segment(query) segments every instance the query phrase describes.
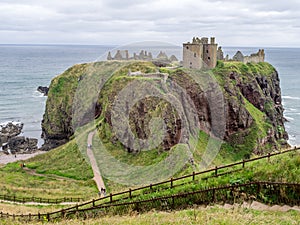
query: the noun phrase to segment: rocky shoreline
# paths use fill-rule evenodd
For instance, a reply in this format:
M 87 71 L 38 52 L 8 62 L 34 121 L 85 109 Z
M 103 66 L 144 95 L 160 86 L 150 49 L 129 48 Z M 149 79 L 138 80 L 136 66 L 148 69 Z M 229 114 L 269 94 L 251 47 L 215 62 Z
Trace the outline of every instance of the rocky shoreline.
M 22 132 L 22 131 L 24 124 L 20 122 L 15 122 L 11 121 L 13 122 L 9 122 L 1 124 L 0 125 L 0 146 L 3 153 L 7 155 L 11 154 L 15 155 L 16 154 L 27 154 L 36 152 L 38 149 L 38 139 L 21 136 L 19 136 Z

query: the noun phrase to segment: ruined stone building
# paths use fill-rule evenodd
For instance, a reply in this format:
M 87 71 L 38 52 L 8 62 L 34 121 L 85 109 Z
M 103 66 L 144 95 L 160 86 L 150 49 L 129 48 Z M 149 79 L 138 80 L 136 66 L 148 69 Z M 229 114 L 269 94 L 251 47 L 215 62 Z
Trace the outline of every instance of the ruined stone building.
M 217 46 L 218 46 L 215 42 L 215 38 L 213 37 L 210 38 L 210 44 L 207 37 L 204 37 L 200 39 L 198 37 L 194 37 L 192 41 L 192 43 L 188 42 L 187 43 L 183 43 L 183 67 L 188 68 L 192 68 L 197 69 L 206 68 L 210 69 L 215 67 L 217 63 Z
M 245 63 L 255 63 L 264 62 L 265 60 L 265 54 L 264 49 L 258 49 L 260 50 L 256 53 L 254 53 L 249 56 L 245 56 L 239 51 L 234 55 L 232 60 L 235 61 L 239 61 Z
M 217 58 L 218 60 L 231 61 L 236 61 L 246 63 L 255 63 L 264 62 L 265 60 L 265 54 L 264 49 L 258 49 L 260 50 L 256 53 L 254 53 L 249 56 L 244 56 L 242 52 L 241 51 L 237 51 L 235 55 L 234 55 L 232 59 L 230 59 L 228 55 L 224 58 L 224 55 L 222 50 L 221 47 L 219 47 L 217 53 Z
M 152 56 L 151 52 L 148 53 L 147 51 L 141 50 L 140 54 L 134 53 L 133 57 L 130 57 L 129 54 L 128 50 L 117 50 L 117 51 L 114 56 L 115 57 L 112 57 L 111 52 L 108 52 L 107 60 L 140 60 L 151 61 L 153 57 Z
M 153 58 L 152 53 L 144 50 L 141 50 L 139 54 L 135 53 L 134 53 L 132 57 L 129 56 L 129 54 L 128 50 L 117 50 L 113 58 L 110 51 L 109 53 L 108 51 L 107 60 L 140 60 L 144 61 L 161 60 L 171 62 L 178 61 L 177 57 L 174 55 L 173 55 L 169 58 L 165 52 L 161 51 L 159 53 L 156 58 Z

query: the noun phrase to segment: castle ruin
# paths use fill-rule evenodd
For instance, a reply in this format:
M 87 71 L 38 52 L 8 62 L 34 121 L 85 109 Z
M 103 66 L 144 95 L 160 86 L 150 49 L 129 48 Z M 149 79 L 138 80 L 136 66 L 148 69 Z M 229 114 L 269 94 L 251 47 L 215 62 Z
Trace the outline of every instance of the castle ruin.
M 182 66 L 186 68 L 197 69 L 211 69 L 216 67 L 218 60 L 227 61 L 236 61 L 246 63 L 257 63 L 265 61 L 265 54 L 264 49 L 259 49 L 258 53 L 254 53 L 249 56 L 244 56 L 240 50 L 236 53 L 231 60 L 228 55 L 224 58 L 222 47 L 218 47 L 218 45 L 215 41 L 215 37 L 211 37 L 209 42 L 209 38 L 205 37 L 200 38 L 194 37 L 191 42 L 183 43 L 183 57 Z M 113 58 L 111 52 L 108 51 L 107 60 L 131 60 L 152 61 L 155 65 L 155 63 L 160 66 L 165 66 L 170 63 L 179 61 L 175 55 L 168 57 L 166 53 L 162 51 L 160 51 L 156 58 L 153 58 L 152 53 L 144 50 L 141 50 L 139 54 L 135 53 L 130 57 L 128 50 L 117 50 Z
M 166 53 L 162 51 L 160 51 L 156 58 L 153 58 L 152 53 L 144 50 L 141 50 L 139 54 L 135 53 L 132 54 L 134 55 L 130 57 L 128 50 L 117 50 L 113 58 L 110 51 L 109 53 L 108 51 L 107 60 L 138 60 L 147 61 L 160 60 L 170 62 L 178 61 L 177 57 L 174 55 L 173 55 L 170 57 L 168 57 Z
M 197 69 L 206 68 L 210 69 L 215 67 L 217 63 L 217 46 L 218 46 L 215 42 L 215 38 L 213 37 L 210 38 L 210 44 L 207 37 L 200 38 L 196 37 L 194 37 L 192 41 L 192 43 L 188 42 L 187 43 L 183 43 L 183 67 Z
M 245 63 L 255 63 L 264 62 L 265 56 L 264 49 L 259 49 L 258 53 L 254 53 L 249 56 L 245 56 L 239 51 L 234 55 L 231 60 L 228 55 L 224 58 L 224 54 L 222 48 L 217 46 L 219 45 L 215 43 L 215 38 L 213 37 L 210 38 L 210 44 L 207 37 L 197 38 L 199 37 L 193 37 L 192 43 L 188 42 L 183 44 L 183 67 L 187 68 L 200 69 L 204 68 L 209 69 L 214 68 L 217 64 L 217 60 L 230 61 L 237 61 Z
M 265 56 L 264 49 L 258 49 L 260 50 L 256 53 L 254 53 L 249 56 L 245 56 L 239 51 L 233 56 L 232 60 L 235 61 L 239 61 L 245 63 L 255 63 L 264 62 L 265 60 Z

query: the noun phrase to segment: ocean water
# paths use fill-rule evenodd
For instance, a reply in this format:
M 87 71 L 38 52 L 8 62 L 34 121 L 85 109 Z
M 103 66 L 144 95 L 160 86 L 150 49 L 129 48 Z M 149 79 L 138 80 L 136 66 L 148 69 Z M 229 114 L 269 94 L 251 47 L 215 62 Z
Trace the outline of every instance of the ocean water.
M 51 79 L 73 65 L 73 64 L 93 61 L 110 48 L 109 46 L 64 46 L 18 45 L 0 45 L 0 123 L 4 123 L 8 121 L 19 121 L 24 123 L 23 135 L 27 137 L 34 137 L 39 139 L 39 147 L 43 143 L 41 137 L 41 122 L 45 107 L 46 98 L 36 90 L 38 86 L 49 86 Z
M 30 137 L 34 137 L 39 139 L 39 146 L 44 142 L 40 139 L 41 131 L 41 122 L 45 107 L 46 98 L 40 93 L 36 91 L 38 86 L 49 86 L 51 79 L 73 65 L 78 63 L 89 62 L 105 58 L 105 53 L 113 47 L 109 46 L 91 46 L 39 45 L 0 45 L 0 124 L 9 121 L 19 121 L 24 123 L 23 135 Z M 290 144 L 295 145 L 300 145 L 300 90 L 298 86 L 300 83 L 300 49 L 274 48 L 265 48 L 266 56 L 266 60 L 275 66 L 280 75 L 283 100 L 285 111 L 285 116 L 289 121 L 286 126 L 290 139 Z M 241 50 L 245 54 L 256 52 L 259 48 L 243 48 L 223 47 L 225 54 L 233 55 L 237 50 Z M 181 47 L 169 47 L 165 50 L 169 56 L 174 53 L 181 60 Z M 155 56 L 161 48 L 152 46 L 151 52 Z M 146 49 L 142 47 L 139 49 Z

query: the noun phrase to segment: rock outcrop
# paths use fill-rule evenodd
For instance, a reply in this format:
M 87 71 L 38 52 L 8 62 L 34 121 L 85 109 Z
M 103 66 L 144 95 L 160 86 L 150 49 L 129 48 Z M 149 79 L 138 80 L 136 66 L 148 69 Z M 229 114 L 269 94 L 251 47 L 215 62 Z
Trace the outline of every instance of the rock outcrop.
M 281 102 L 281 94 L 278 73 L 269 63 L 247 63 L 232 62 L 224 63 L 220 62 L 212 71 L 223 92 L 226 118 L 225 124 L 226 128 L 224 140 L 234 149 L 246 157 L 253 153 L 261 154 L 287 145 L 287 135 L 284 126 L 283 108 Z M 46 108 L 42 125 L 45 142 L 44 149 L 50 149 L 66 142 L 74 133 L 72 125 L 72 104 L 77 86 L 86 73 L 87 64 L 74 66 L 52 81 L 49 91 Z M 143 99 L 130 110 L 130 124 L 132 132 L 141 139 L 146 139 L 149 134 L 148 124 L 151 116 L 162 115 L 167 124 L 167 132 L 160 149 L 167 150 L 178 143 L 181 131 L 181 122 L 176 115 L 174 108 L 155 99 Z M 127 70 L 123 68 L 119 73 L 122 79 L 113 79 L 102 91 L 96 104 L 91 106 L 85 105 L 92 113 L 92 120 L 96 116 L 104 119 L 98 126 L 100 133 L 107 137 L 111 142 L 116 143 L 118 139 L 108 127 L 112 127 L 112 114 L 111 110 L 116 96 L 130 79 L 139 79 L 139 76 L 126 78 L 129 69 L 133 71 L 154 71 L 158 69 L 152 63 L 134 62 L 131 69 L 129 65 Z M 172 81 L 182 87 L 191 98 L 196 108 L 200 123 L 200 129 L 209 134 L 212 128 L 211 114 L 205 93 L 188 76 L 190 71 L 186 69 L 176 69 L 169 71 L 170 75 L 165 85 L 172 85 Z M 116 63 L 122 67 L 119 62 L 111 62 L 110 66 Z M 164 105 L 159 110 L 157 105 Z M 99 74 L 97 79 L 102 79 Z M 118 71 L 114 76 L 118 77 Z M 133 149 L 126 149 L 130 152 Z
M 43 96 L 47 96 L 48 94 L 49 88 L 44 86 L 40 86 L 37 88 L 37 92 L 38 91 L 43 94 L 45 95 Z
M 2 143 L 7 143 L 9 140 L 10 139 L 19 135 L 22 131 L 23 127 L 23 123 L 17 122 L 9 122 L 5 124 L 0 124 L 0 145 L 4 144 Z
M 8 147 L 10 150 L 12 154 L 14 154 L 19 153 L 17 154 L 32 153 L 39 149 L 38 148 L 37 146 L 38 140 L 34 138 L 27 138 L 23 136 L 12 137 L 8 142 Z

